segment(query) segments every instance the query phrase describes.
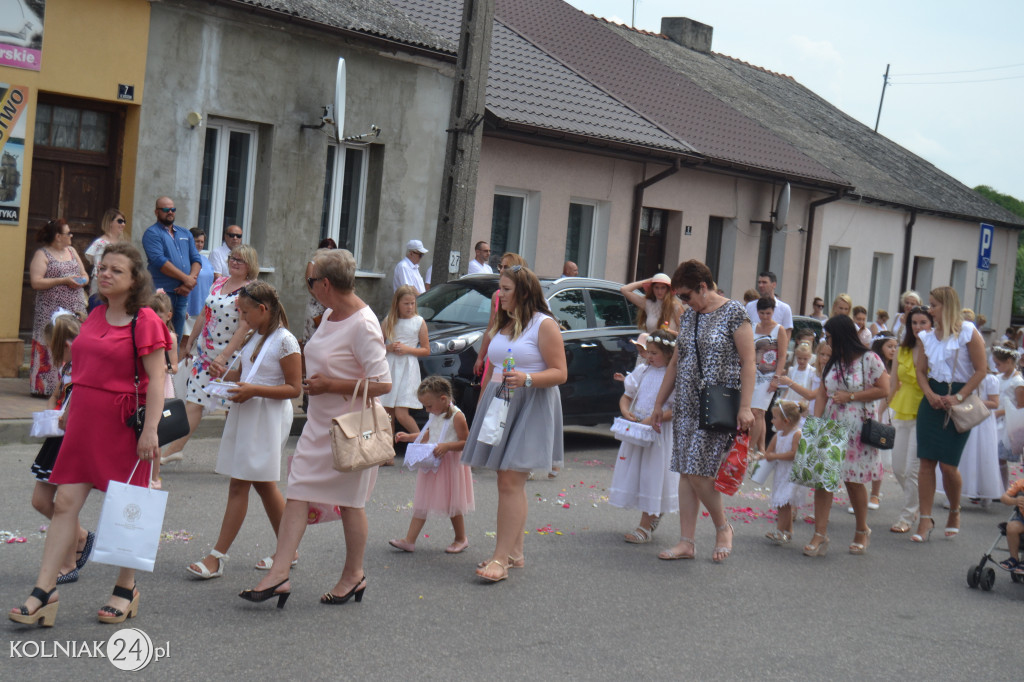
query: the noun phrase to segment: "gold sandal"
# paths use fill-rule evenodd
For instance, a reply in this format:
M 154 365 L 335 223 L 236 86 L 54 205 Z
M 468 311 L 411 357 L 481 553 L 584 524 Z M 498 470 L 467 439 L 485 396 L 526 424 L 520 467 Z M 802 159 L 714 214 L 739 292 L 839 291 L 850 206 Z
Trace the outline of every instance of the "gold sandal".
M 498 559 L 493 559 L 485 563 L 486 564 L 481 568 L 477 569 L 476 574 L 483 580 L 494 583 L 499 582 L 508 578 L 508 564 Z M 497 577 L 488 576 L 480 571 L 485 570 L 492 564 L 497 565 L 503 569 L 503 573 Z

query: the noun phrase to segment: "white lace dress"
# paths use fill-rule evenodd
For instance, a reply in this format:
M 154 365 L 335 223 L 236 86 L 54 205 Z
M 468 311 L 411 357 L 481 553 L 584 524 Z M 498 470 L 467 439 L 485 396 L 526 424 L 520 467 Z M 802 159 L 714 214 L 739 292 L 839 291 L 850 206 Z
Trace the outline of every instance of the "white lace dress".
M 626 509 L 635 509 L 654 515 L 677 512 L 679 508 L 678 501 L 679 474 L 670 470 L 673 438 L 672 420 L 661 423 L 661 432 L 652 443 L 645 447 L 622 442 L 615 464 L 609 495 L 609 504 Z M 631 412 L 640 419 L 650 416 L 666 369 L 647 366 L 630 373 L 625 380 L 625 394 L 636 399 Z M 674 402 L 674 393 L 664 403 L 671 406 Z
M 770 507 L 775 510 L 789 504 L 796 508 L 801 504 L 806 489 L 790 480 L 790 475 L 793 465 L 793 460 L 774 460 L 774 465 Z M 793 448 L 793 440 L 799 429 L 795 429 L 787 435 L 780 433 L 776 433 L 776 452 L 787 452 Z

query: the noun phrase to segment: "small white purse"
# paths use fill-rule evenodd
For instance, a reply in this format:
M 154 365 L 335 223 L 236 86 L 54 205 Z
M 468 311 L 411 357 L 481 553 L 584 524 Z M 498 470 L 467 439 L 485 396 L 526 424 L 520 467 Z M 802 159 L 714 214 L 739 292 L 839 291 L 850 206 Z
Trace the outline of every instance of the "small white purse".
M 440 465 L 441 458 L 434 455 L 435 444 L 421 442 L 429 428 L 423 428 L 414 442 L 408 444 L 404 458 L 405 465 L 411 470 L 416 471 L 420 470 L 432 473 L 437 471 Z M 446 421 L 438 439 L 438 443 L 444 443 L 450 422 Z

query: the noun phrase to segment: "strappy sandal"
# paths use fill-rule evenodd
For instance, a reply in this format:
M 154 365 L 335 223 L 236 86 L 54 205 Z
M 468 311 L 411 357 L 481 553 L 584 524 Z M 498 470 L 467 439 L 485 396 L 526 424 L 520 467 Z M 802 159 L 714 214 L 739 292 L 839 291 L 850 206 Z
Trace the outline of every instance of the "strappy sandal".
M 935 527 L 935 525 L 933 517 L 928 515 L 923 515 L 919 517 L 919 531 L 911 537 L 911 541 L 917 543 L 923 543 L 929 541 L 931 534 Z M 926 519 L 931 522 L 931 526 L 923 536 L 920 531 L 920 522 Z
M 123 622 L 128 618 L 137 616 L 139 607 L 139 594 L 134 587 L 130 589 L 115 585 L 113 589 L 112 596 L 128 600 L 129 603 L 125 611 L 121 610 L 109 605 L 105 605 L 99 609 L 98 619 L 100 623 L 115 624 Z
M 27 606 L 22 605 L 17 612 L 8 612 L 9 620 L 22 624 L 29 625 L 39 624 L 43 627 L 50 627 L 54 625 L 59 606 L 59 601 L 49 601 L 57 589 L 56 587 L 48 592 L 37 586 L 30 593 L 30 598 L 35 598 L 40 602 L 40 606 L 35 611 L 30 613 Z
M 258 570 L 271 570 L 274 562 L 273 556 L 268 556 L 257 562 L 254 567 Z M 291 561 L 290 566 L 295 567 L 299 561 L 297 557 Z
M 635 530 L 625 535 L 624 538 L 627 543 L 636 544 L 645 544 L 651 541 L 653 533 L 653 528 L 650 530 L 646 529 L 639 525 Z
M 792 541 L 792 532 L 776 529 L 765 534 L 765 537 L 771 541 L 774 545 L 785 545 Z
M 689 544 L 692 549 L 689 553 L 676 552 L 672 549 L 664 550 L 658 554 L 658 558 L 662 560 L 678 560 L 695 559 L 695 543 L 692 538 L 682 537 L 680 539 L 680 544 Z
M 815 537 L 820 537 L 823 539 L 816 545 L 812 544 L 808 544 L 803 547 L 803 555 L 810 557 L 825 557 L 829 546 L 830 540 L 827 535 L 817 531 L 815 531 L 812 537 L 812 542 Z
M 958 527 L 947 526 L 944 531 L 945 538 L 948 540 L 952 540 L 959 534 L 960 530 L 959 526 L 961 507 L 957 506 L 956 508 L 950 508 L 949 513 L 950 517 L 956 516 Z
M 650 532 L 653 533 L 657 528 L 660 522 L 661 516 L 657 516 L 649 515 L 650 523 Z
M 222 553 L 215 549 L 211 549 L 208 556 L 212 556 L 218 560 L 217 570 L 212 572 L 207 567 L 202 560 L 186 567 L 186 570 L 191 574 L 201 579 L 206 580 L 221 577 L 224 571 L 224 565 L 230 557 L 226 554 Z M 193 566 L 199 566 L 198 570 L 194 569 Z
M 890 528 L 890 532 L 902 534 L 911 531 L 911 524 L 905 521 L 899 521 Z
M 868 529 L 855 531 L 855 536 L 860 535 L 864 536 L 864 543 L 851 543 L 849 547 L 849 553 L 855 555 L 863 555 L 865 554 L 870 541 L 871 530 L 869 527 Z
M 728 558 L 732 551 L 732 547 L 716 546 L 713 555 L 712 560 L 716 563 L 723 563 Z M 734 536 L 734 530 L 731 524 L 727 523 L 720 526 L 716 527 L 716 533 L 724 532 L 727 528 L 730 531 L 732 536 Z M 732 542 L 732 538 L 730 538 L 730 542 Z
M 507 564 L 508 568 L 525 568 L 525 555 L 521 555 L 520 557 L 515 557 L 509 556 L 507 559 Z M 481 569 L 487 566 L 490 560 L 484 560 L 476 563 L 476 568 Z
M 485 563 L 484 567 L 477 569 L 476 574 L 477 576 L 486 581 L 494 583 L 507 579 L 509 575 L 507 563 L 497 559 L 491 559 Z M 502 568 L 502 573 L 496 577 L 487 575 L 481 572 L 492 565 L 496 565 Z

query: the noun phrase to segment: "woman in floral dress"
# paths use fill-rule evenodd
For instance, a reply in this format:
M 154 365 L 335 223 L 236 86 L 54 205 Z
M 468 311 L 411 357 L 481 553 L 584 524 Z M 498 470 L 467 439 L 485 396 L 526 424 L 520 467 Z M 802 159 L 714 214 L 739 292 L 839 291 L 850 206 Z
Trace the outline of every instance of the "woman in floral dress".
M 82 316 L 86 309 L 86 300 L 82 289 L 88 282 L 85 267 L 76 250 L 71 246 L 72 236 L 70 227 L 63 218 L 48 221 L 37 233 L 37 242 L 44 244 L 34 255 L 29 267 L 30 285 L 36 292 L 36 298 L 31 348 L 30 387 L 32 395 L 46 398 L 57 387 L 59 380 L 58 368 L 53 367 L 45 340 L 44 329 L 50 323 L 54 312 L 61 308 Z
M 849 438 L 841 470 L 856 520 L 854 540 L 849 547 L 850 554 L 866 554 L 871 532 L 867 525 L 868 484 L 882 476 L 882 465 L 878 449 L 863 443 L 860 435 L 863 422 L 873 414 L 875 401 L 889 396 L 889 377 L 880 358 L 859 341 L 856 324 L 847 315 L 838 315 L 829 319 L 824 326 L 826 341 L 832 350 L 832 356 L 824 367 L 822 380 L 815 402 L 815 415 L 840 422 L 849 429 Z M 827 529 L 834 494 L 830 490 L 814 489 L 815 531 L 810 543 L 803 548 L 807 556 L 824 556 L 829 544 Z
M 229 276 L 217 279 L 212 286 L 204 307 L 194 328 L 201 327 L 201 332 L 191 334 L 182 354 L 183 358 L 190 353 L 194 344 L 197 349 L 187 384 L 186 407 L 190 428 L 189 435 L 170 444 L 161 459 L 161 464 L 183 460 L 182 451 L 201 419 L 204 409 L 211 410 L 228 406 L 225 400 L 207 394 L 206 388 L 212 379 L 210 368 L 215 363 L 219 365 L 222 373 L 229 364 L 248 331 L 248 327 L 239 321 L 237 306 L 237 297 L 240 290 L 257 277 L 259 270 L 257 253 L 253 247 L 243 244 L 232 250 L 227 260 Z

